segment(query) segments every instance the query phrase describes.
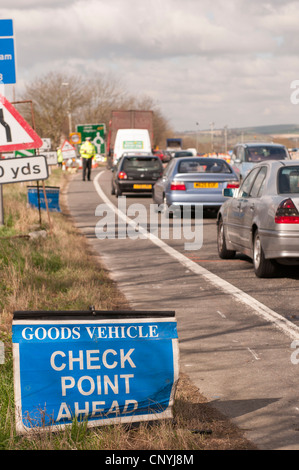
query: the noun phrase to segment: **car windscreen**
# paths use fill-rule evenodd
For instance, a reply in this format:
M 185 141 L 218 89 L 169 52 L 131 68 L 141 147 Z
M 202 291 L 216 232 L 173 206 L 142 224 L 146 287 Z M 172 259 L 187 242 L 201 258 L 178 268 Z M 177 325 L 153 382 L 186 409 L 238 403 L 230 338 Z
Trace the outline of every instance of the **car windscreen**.
M 270 160 L 280 160 L 287 159 L 287 154 L 284 148 L 271 146 L 264 146 L 251 146 L 247 148 L 247 152 L 246 161 L 249 162 L 258 162 Z
M 211 159 L 207 157 L 203 159 L 187 159 L 180 162 L 178 168 L 178 173 L 232 173 L 231 169 L 226 162 L 221 160 Z
M 141 171 L 145 169 L 156 171 L 160 171 L 161 169 L 161 164 L 160 159 L 151 157 L 145 158 L 144 156 L 143 158 L 137 157 L 133 157 L 129 158 L 125 158 L 123 162 L 122 170 L 127 171 L 132 170 Z
M 180 152 L 176 152 L 174 155 L 175 158 L 182 157 L 188 157 L 193 156 L 192 152 L 186 151 L 178 151 Z
M 288 167 L 284 167 L 279 171 L 278 176 L 278 192 L 281 194 L 290 194 L 288 193 L 294 194 L 299 193 L 299 166 L 290 166 Z

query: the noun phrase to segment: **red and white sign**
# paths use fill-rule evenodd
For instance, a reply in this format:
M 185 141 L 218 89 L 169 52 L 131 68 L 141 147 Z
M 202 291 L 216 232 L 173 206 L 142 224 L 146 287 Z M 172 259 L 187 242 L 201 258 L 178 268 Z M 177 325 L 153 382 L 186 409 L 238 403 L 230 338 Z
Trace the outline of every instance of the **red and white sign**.
M 72 158 L 76 158 L 76 151 L 74 147 L 72 146 L 68 140 L 65 140 L 65 141 L 61 147 L 61 150 L 63 154 L 63 158 L 66 159 Z
M 0 94 L 0 152 L 15 151 L 13 150 L 31 149 L 40 148 L 43 144 L 42 139 L 37 134 L 6 98 Z

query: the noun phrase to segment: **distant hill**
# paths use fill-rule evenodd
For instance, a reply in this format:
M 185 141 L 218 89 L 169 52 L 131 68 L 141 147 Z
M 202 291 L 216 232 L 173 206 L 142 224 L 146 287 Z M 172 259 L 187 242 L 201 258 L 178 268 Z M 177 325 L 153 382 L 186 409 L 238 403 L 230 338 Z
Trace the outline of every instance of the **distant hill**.
M 295 124 L 282 124 L 278 125 L 269 125 L 234 128 L 227 128 L 227 134 L 225 135 L 225 128 L 215 128 L 213 134 L 212 134 L 210 129 L 202 129 L 198 135 L 195 131 L 188 131 L 177 133 L 177 136 L 181 136 L 183 139 L 183 148 L 197 147 L 202 153 L 215 151 L 220 152 L 226 149 L 232 149 L 237 143 L 244 142 L 274 142 L 282 144 L 289 148 L 299 147 L 299 125 Z
M 295 124 L 280 124 L 278 125 L 268 125 L 248 127 L 232 128 L 228 128 L 230 133 L 234 132 L 240 134 L 240 133 L 247 134 L 269 135 L 284 134 L 299 134 L 299 125 Z M 185 131 L 183 132 L 177 132 L 177 134 L 184 135 L 192 135 L 196 133 L 196 131 Z M 215 128 L 214 131 L 215 133 L 219 132 L 223 132 L 223 128 Z M 210 133 L 210 129 L 202 129 L 201 132 Z

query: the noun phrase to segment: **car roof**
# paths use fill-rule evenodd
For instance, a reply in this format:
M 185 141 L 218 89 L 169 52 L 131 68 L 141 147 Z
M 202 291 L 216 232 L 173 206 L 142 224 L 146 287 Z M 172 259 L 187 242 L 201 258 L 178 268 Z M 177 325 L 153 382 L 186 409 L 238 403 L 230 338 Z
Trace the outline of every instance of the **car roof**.
M 209 162 L 214 161 L 218 162 L 219 161 L 223 162 L 230 166 L 226 161 L 225 159 L 214 157 L 195 156 L 191 156 L 190 154 L 190 156 L 180 157 L 174 159 L 171 161 L 179 162 L 188 160 L 195 161 L 205 161 Z
M 266 166 L 271 167 L 275 167 L 280 168 L 286 166 L 299 166 L 299 160 L 265 160 L 255 164 L 251 171 L 255 168 L 258 167 Z
M 282 144 L 270 142 L 249 142 L 245 143 L 239 143 L 237 144 L 238 146 L 251 147 L 265 146 L 272 147 L 280 147 L 284 148 L 285 146 Z
M 135 158 L 137 157 L 143 159 L 141 158 L 145 158 L 145 159 L 150 157 L 153 158 L 158 159 L 160 160 L 158 156 L 153 154 L 146 154 L 148 155 L 141 154 L 135 153 L 137 154 L 123 155 L 123 158 L 129 159 L 131 158 Z

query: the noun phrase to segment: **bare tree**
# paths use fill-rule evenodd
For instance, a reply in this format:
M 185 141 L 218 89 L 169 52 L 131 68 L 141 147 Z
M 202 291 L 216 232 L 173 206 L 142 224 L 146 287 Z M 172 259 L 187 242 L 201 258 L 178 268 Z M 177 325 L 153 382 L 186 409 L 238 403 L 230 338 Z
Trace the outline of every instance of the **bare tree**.
M 111 116 L 111 110 L 122 106 L 126 96 L 126 93 L 119 82 L 114 77 L 98 74 L 87 81 L 85 88 L 85 98 L 82 106 L 78 107 L 74 117 L 77 124 L 100 123 L 105 123 L 107 127 Z
M 87 79 L 78 76 L 68 75 L 57 72 L 51 72 L 35 80 L 27 86 L 23 96 L 23 100 L 31 100 L 33 104 L 35 121 L 35 129 L 40 136 L 51 138 L 53 147 L 61 143 L 62 138 L 67 138 L 69 134 L 69 123 L 68 116 L 72 116 L 72 126 L 74 131 L 78 124 L 105 124 L 108 130 L 112 110 L 121 109 L 141 109 L 152 110 L 154 115 L 154 145 L 165 146 L 166 135 L 171 133 L 168 122 L 163 116 L 157 104 L 148 96 L 137 97 L 129 95 L 118 80 L 108 75 L 100 74 Z M 31 110 L 27 106 L 22 113 L 27 121 L 31 123 Z
M 36 130 L 41 137 L 49 137 L 53 141 L 53 145 L 59 145 L 62 136 L 68 136 L 69 130 L 68 113 L 73 113 L 77 108 L 83 104 L 86 99 L 82 82 L 79 78 L 64 74 L 52 72 L 42 77 L 37 79 L 26 87 L 23 100 L 32 100 L 34 111 Z M 30 116 L 26 116 L 30 121 Z M 68 84 L 67 87 L 62 84 Z M 25 114 L 29 114 L 28 110 Z

